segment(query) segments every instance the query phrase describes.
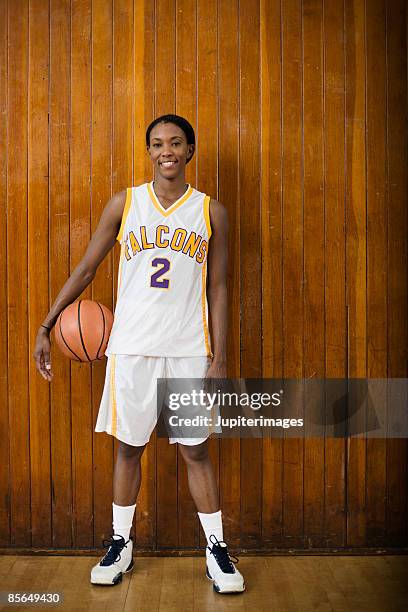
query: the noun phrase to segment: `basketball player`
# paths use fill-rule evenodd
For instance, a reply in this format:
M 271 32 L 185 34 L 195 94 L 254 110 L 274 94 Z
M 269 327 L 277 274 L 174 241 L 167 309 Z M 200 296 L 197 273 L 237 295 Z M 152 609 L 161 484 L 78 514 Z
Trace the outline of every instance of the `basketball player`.
M 185 183 L 185 167 L 192 159 L 195 148 L 194 130 L 187 120 L 177 115 L 164 115 L 154 120 L 146 131 L 146 146 L 154 167 L 154 181 L 127 189 L 113 196 L 104 209 L 100 221 L 83 258 L 62 289 L 38 333 L 34 355 L 38 370 L 46 380 L 52 381 L 49 333 L 63 308 L 74 301 L 92 281 L 100 263 L 118 240 L 122 246 L 118 270 L 118 290 L 114 321 L 107 348 L 106 378 L 95 430 L 107 432 L 119 441 L 113 481 L 113 534 L 106 545 L 108 552 L 91 571 L 92 584 L 116 585 L 133 566 L 130 532 L 141 482 L 141 458 L 157 420 L 156 392 L 158 378 L 226 378 L 227 289 L 227 213 L 220 203 Z M 223 540 L 222 514 L 219 508 L 217 486 L 207 447 L 208 434 L 201 438 L 170 438 L 170 443 L 177 443 L 187 466 L 189 487 L 207 540 L 206 554 L 207 574 L 217 592 L 223 593 L 244 591 L 244 581 L 228 552 L 227 544 Z M 212 348 L 208 330 L 207 294 L 213 329 Z

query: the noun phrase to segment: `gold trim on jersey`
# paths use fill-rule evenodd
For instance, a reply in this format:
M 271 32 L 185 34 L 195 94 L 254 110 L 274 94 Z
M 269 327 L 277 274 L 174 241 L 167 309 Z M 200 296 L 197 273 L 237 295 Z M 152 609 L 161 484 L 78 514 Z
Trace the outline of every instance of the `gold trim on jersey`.
M 125 204 L 122 216 L 122 219 L 120 229 L 118 234 L 116 238 L 119 242 L 121 242 L 127 217 L 129 212 L 131 202 L 132 198 L 132 188 L 127 188 L 127 191 Z
M 117 296 L 117 300 L 118 300 L 120 288 L 121 287 L 123 271 L 123 260 L 124 254 L 127 248 L 127 246 L 126 242 L 122 242 L 121 244 L 120 251 L 120 257 L 118 267 L 118 279 Z
M 158 212 L 165 217 L 167 217 L 180 207 L 193 193 L 193 189 L 189 183 L 186 192 L 174 203 L 167 209 L 164 209 L 157 197 L 154 191 L 153 184 L 153 180 L 151 183 L 147 183 L 147 187 L 150 198 L 153 204 Z
M 206 311 L 206 279 L 207 259 L 202 267 L 202 318 L 204 335 L 205 347 L 207 356 L 213 357 L 213 355 L 210 347 L 209 338 L 209 334 L 207 322 Z
M 204 199 L 204 214 L 208 235 L 208 239 L 211 237 L 212 233 L 210 217 L 210 196 L 206 195 Z

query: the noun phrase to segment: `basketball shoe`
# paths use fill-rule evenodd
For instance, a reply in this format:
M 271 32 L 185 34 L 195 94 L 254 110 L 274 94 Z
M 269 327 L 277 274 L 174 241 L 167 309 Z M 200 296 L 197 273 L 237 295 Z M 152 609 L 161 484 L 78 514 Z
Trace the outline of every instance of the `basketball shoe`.
M 239 559 L 230 556 L 226 543 L 217 539 L 215 535 L 211 534 L 209 539 L 213 546 L 207 546 L 206 551 L 206 558 L 207 562 L 206 573 L 208 579 L 212 581 L 214 590 L 219 593 L 228 593 L 241 592 L 245 590 L 245 586 L 243 577 L 239 571 L 235 567 L 234 562 L 237 563 Z
M 122 536 L 118 535 L 113 535 L 110 540 L 104 540 L 103 543 L 104 548 L 108 548 L 108 551 L 100 562 L 92 568 L 91 575 L 91 584 L 116 585 L 122 581 L 123 574 L 131 571 L 133 567 L 133 559 L 132 554 L 133 546 L 133 542 L 131 538 L 126 542 Z

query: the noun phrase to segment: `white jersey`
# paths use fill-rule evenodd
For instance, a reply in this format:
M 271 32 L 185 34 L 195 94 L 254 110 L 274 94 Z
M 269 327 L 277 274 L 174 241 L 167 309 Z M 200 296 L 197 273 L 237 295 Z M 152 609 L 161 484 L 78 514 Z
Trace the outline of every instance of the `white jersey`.
M 121 225 L 117 239 L 122 246 L 118 270 L 118 287 L 114 321 L 105 355 L 116 354 L 175 357 L 211 356 L 206 289 L 208 245 L 211 234 L 209 207 L 210 197 L 188 185 L 187 191 L 167 209 L 163 208 L 155 194 L 152 182 L 128 189 Z

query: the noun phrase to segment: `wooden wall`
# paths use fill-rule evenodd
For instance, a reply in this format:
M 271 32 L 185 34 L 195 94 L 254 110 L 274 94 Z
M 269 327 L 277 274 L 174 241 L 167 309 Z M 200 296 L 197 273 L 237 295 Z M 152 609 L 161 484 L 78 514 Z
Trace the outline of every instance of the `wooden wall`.
M 230 298 L 229 373 L 252 377 L 405 377 L 407 373 L 407 161 L 406 108 L 407 98 L 406 9 L 404 0 L 89 0 L 0 0 L 0 328 L 0 429 L 0 547 L 76 548 L 97 546 L 111 531 L 111 488 L 114 447 L 111 437 L 93 432 L 107 363 L 71 364 L 54 348 L 51 354 L 55 375 L 51 386 L 37 374 L 32 356 L 37 329 L 66 279 L 81 258 L 110 194 L 153 178 L 144 143 L 146 126 L 154 117 L 171 111 L 186 116 L 195 127 L 198 145 L 187 175 L 188 182 L 222 201 L 229 210 L 231 230 L 229 277 Z M 364 439 L 250 440 L 229 439 L 210 443 L 217 472 L 227 540 L 241 548 L 387 547 L 407 546 L 407 440 Z M 153 438 L 143 458 L 144 479 L 137 509 L 136 546 L 145 549 L 195 548 L 203 544 L 181 457 L 166 441 Z M 118 253 L 117 246 L 100 267 L 93 284 L 81 295 L 114 307 Z

